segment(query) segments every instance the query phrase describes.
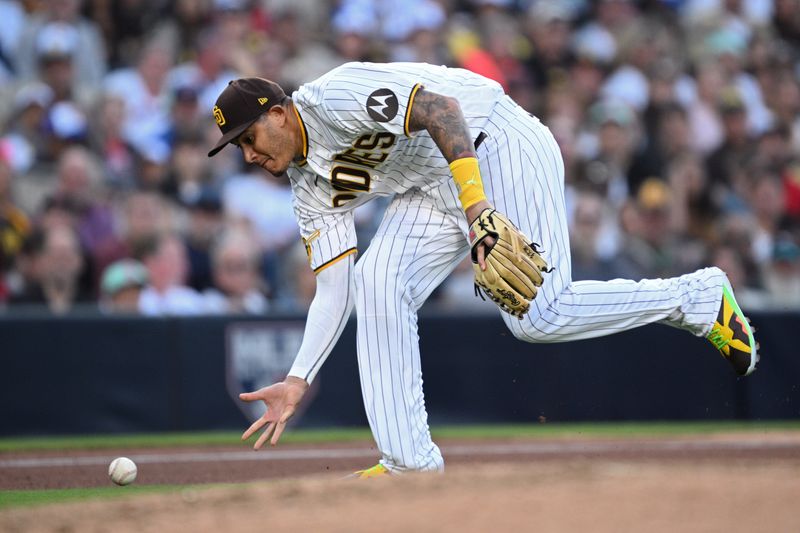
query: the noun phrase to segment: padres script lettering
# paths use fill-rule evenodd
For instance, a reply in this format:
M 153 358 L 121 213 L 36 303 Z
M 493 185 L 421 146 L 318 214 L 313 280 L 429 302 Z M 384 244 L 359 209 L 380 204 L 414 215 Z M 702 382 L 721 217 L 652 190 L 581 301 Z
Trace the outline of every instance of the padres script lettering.
M 365 167 L 373 169 L 387 159 L 390 150 L 395 144 L 396 136 L 388 132 L 373 132 L 362 136 L 355 140 L 352 147 L 341 153 L 334 156 L 334 161 L 347 164 L 335 164 L 331 170 L 331 183 L 334 189 L 343 193 L 333 195 L 333 206 L 338 207 L 355 198 L 357 193 L 370 191 L 371 175 Z

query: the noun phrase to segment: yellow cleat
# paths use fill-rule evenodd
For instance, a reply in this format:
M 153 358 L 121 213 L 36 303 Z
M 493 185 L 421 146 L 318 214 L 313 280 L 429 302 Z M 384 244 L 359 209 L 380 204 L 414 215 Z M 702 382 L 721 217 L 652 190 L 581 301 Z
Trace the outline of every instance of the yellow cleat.
M 741 376 L 747 376 L 753 372 L 759 359 L 758 350 L 758 345 L 754 339 L 753 330 L 737 303 L 729 286 L 724 284 L 722 300 L 718 316 L 710 332 L 706 337 L 732 365 L 736 373 Z
M 368 469 L 358 471 L 348 476 L 347 475 L 347 479 L 365 479 L 388 476 L 392 476 L 389 470 L 381 464 L 378 464 Z

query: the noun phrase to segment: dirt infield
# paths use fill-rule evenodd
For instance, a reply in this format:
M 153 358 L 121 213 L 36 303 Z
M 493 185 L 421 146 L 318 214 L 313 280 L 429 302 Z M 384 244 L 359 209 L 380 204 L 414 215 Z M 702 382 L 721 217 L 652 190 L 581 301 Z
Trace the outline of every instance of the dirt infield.
M 0 512 L 0 531 L 204 531 L 266 529 L 273 531 L 584 531 L 711 532 L 765 531 L 800 532 L 800 513 L 795 502 L 800 492 L 800 433 L 733 434 L 661 439 L 521 439 L 497 441 L 441 441 L 448 466 L 447 475 L 412 475 L 386 480 L 342 481 L 341 474 L 372 464 L 378 455 L 369 443 L 280 447 L 260 452 L 232 448 L 117 450 L 97 452 L 0 454 L 0 489 L 108 485 L 105 469 L 111 457 L 125 453 L 139 463 L 140 483 L 186 483 L 258 481 L 235 486 L 81 503 L 12 509 Z

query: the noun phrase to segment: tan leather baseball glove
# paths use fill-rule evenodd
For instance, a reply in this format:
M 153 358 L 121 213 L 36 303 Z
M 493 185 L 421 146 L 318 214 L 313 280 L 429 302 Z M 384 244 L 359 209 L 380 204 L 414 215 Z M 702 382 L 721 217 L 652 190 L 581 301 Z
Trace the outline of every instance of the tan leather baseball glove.
M 544 280 L 543 273 L 549 272 L 547 263 L 539 253 L 537 245 L 533 243 L 503 215 L 493 209 L 484 209 L 471 224 L 469 233 L 475 281 L 476 294 L 480 294 L 480 289 L 504 311 L 520 319 L 528 312 L 531 302 L 535 297 Z M 477 248 L 489 235 L 496 241 L 489 249 L 485 258 L 486 270 L 481 270 L 477 257 Z

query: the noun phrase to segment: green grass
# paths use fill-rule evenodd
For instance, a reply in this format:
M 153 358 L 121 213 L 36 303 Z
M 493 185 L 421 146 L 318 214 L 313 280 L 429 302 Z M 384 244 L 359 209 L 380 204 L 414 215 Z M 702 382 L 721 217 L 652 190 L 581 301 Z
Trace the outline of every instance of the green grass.
M 156 434 L 128 434 L 24 437 L 0 438 L 0 452 L 54 450 L 67 450 L 82 449 L 87 450 L 121 448 L 145 448 L 166 447 L 234 445 L 240 442 L 241 432 L 225 431 L 209 432 L 162 433 Z M 371 438 L 368 428 L 351 429 L 309 430 L 288 431 L 281 437 L 281 442 L 293 443 L 344 442 Z
M 459 426 L 445 427 L 432 431 L 434 438 L 461 438 L 466 439 L 526 437 L 530 438 L 579 437 L 648 437 L 690 435 L 718 433 L 735 431 L 750 432 L 785 431 L 800 430 L 800 420 L 767 421 L 751 422 L 729 421 L 677 422 L 629 422 L 587 423 L 549 423 L 525 425 Z
M 117 498 L 135 495 L 158 493 L 173 493 L 186 490 L 200 490 L 221 485 L 206 484 L 208 485 L 146 485 L 119 487 L 115 486 L 105 487 L 37 490 L 14 490 L 0 491 L 0 509 L 21 506 L 43 505 L 55 503 Z
M 439 426 L 432 429 L 434 438 L 463 438 L 467 439 L 524 437 L 529 438 L 544 438 L 577 436 L 588 437 L 634 437 L 703 434 L 733 431 L 757 432 L 787 430 L 800 430 L 800 420 L 781 421 L 740 422 L 736 421 L 690 422 L 560 423 L 551 423 L 524 425 Z M 53 450 L 81 450 L 234 445 L 240 442 L 240 432 L 200 432 L 149 434 L 0 438 L 0 453 L 7 452 Z M 366 428 L 345 429 L 301 429 L 286 431 L 280 441 L 285 444 L 307 444 L 371 440 L 371 432 Z

